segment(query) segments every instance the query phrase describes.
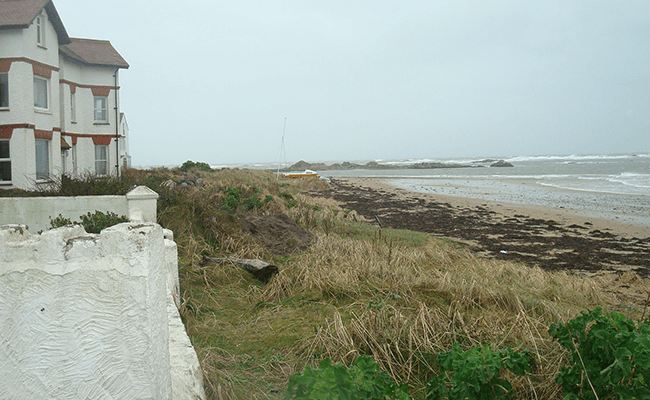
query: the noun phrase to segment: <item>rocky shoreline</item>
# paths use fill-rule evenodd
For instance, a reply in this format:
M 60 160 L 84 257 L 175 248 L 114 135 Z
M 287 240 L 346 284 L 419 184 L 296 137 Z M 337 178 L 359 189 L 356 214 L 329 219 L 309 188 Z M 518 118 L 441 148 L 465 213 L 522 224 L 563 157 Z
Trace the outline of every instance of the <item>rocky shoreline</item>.
M 336 163 L 328 165 L 324 163 L 310 163 L 302 160 L 294 164 L 287 168 L 281 169 L 282 172 L 309 170 L 322 171 L 345 170 L 365 169 L 368 170 L 387 170 L 410 169 L 429 169 L 452 168 L 473 168 L 496 167 L 514 167 L 511 163 L 501 160 L 486 159 L 479 161 L 465 164 L 459 163 L 429 162 L 422 162 L 411 164 L 380 164 L 374 161 L 371 161 L 365 164 L 360 164 L 348 162 Z

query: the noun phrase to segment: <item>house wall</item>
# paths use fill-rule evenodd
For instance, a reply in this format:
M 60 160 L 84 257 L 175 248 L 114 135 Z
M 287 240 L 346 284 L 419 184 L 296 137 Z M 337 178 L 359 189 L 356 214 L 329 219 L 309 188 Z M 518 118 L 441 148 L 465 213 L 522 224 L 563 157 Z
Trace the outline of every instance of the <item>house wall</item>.
M 83 64 L 60 54 L 57 33 L 46 15 L 45 20 L 45 46 L 39 46 L 36 41 L 37 31 L 35 23 L 25 29 L 0 30 L 0 67 L 9 62 L 9 109 L 0 109 L 0 125 L 19 124 L 29 124 L 33 129 L 14 130 L 10 143 L 12 163 L 12 183 L 0 182 L 0 187 L 34 188 L 40 183 L 36 181 L 34 153 L 23 159 L 23 154 L 35 152 L 35 144 L 29 147 L 33 140 L 28 137 L 44 132 L 49 136 L 49 171 L 54 177 L 64 172 L 76 176 L 95 174 L 95 144 L 91 136 L 104 135 L 112 137 L 108 146 L 108 174 L 116 174 L 117 155 L 119 151 L 114 137 L 119 122 L 116 118 L 115 107 L 119 108 L 119 89 L 117 102 L 115 90 L 116 80 L 114 76 L 117 68 Z M 42 74 L 44 70 L 49 75 L 48 106 L 46 110 L 38 109 L 33 106 L 33 79 L 35 74 Z M 94 108 L 94 97 L 93 90 L 102 89 L 107 96 L 108 123 L 96 123 L 93 116 Z M 70 90 L 75 90 L 76 118 L 71 120 Z M 69 145 L 77 144 L 65 153 L 66 157 L 62 158 L 61 133 Z M 119 71 L 117 71 L 117 82 L 119 87 Z M 21 138 L 17 135 L 27 135 Z
M 8 71 L 9 97 L 9 109 L 0 111 L 0 125 L 19 124 L 23 125 L 28 124 L 30 128 L 14 128 L 10 140 L 10 150 L 12 166 L 12 178 L 11 187 L 29 188 L 36 186 L 35 138 L 36 132 L 45 132 L 52 137 L 48 139 L 49 153 L 49 170 L 51 175 L 61 171 L 60 142 L 60 89 L 59 50 L 57 34 L 46 15 L 44 21 L 45 46 L 38 46 L 36 38 L 36 27 L 34 23 L 25 29 L 0 30 L 0 64 L 10 65 Z M 48 80 L 48 108 L 44 109 L 34 107 L 34 76 L 40 76 Z M 0 187 L 6 187 L 8 182 L 1 182 Z
M 91 134 L 106 134 L 115 135 L 115 79 L 113 75 L 117 68 L 102 67 L 83 65 L 61 56 L 61 82 L 62 126 L 63 132 Z M 94 96 L 91 88 L 111 88 L 108 92 L 108 124 L 102 124 L 94 123 Z M 76 123 L 71 120 L 70 91 L 75 90 L 76 114 Z M 118 73 L 118 85 L 119 83 L 119 71 Z

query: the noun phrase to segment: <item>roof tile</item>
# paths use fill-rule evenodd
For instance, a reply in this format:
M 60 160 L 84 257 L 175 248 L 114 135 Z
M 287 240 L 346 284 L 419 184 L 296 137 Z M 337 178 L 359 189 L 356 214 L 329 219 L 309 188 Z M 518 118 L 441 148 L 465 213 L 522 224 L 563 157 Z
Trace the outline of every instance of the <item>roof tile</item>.
M 127 68 L 130 66 L 115 49 L 109 41 L 89 39 L 70 38 L 71 42 L 70 44 L 60 46 L 61 51 L 68 56 L 81 62 L 92 65 L 113 66 L 123 68 Z

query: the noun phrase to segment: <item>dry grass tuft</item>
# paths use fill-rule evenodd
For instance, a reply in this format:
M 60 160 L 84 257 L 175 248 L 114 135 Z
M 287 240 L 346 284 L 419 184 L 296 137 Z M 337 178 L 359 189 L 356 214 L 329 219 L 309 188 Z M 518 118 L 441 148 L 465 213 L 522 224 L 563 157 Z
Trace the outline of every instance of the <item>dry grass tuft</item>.
M 559 346 L 548 337 L 547 330 L 550 323 L 569 320 L 579 310 L 608 301 L 593 281 L 561 273 L 550 273 L 534 267 L 479 258 L 463 248 L 432 239 L 423 247 L 396 245 L 390 239 L 352 240 L 332 234 L 320 237 L 318 243 L 281 272 L 262 294 L 265 301 L 278 302 L 308 293 L 337 302 L 340 306 L 314 336 L 302 340 L 299 352 L 305 362 L 325 358 L 351 363 L 360 354 L 371 355 L 396 381 L 407 382 L 413 388 L 422 388 L 435 372 L 432 362 L 438 352 L 449 349 L 455 341 L 468 348 L 483 343 L 530 350 L 535 357 L 536 367 L 531 377 L 515 380 L 519 395 L 546 398 L 559 390 L 551 378 L 558 370 L 563 354 Z

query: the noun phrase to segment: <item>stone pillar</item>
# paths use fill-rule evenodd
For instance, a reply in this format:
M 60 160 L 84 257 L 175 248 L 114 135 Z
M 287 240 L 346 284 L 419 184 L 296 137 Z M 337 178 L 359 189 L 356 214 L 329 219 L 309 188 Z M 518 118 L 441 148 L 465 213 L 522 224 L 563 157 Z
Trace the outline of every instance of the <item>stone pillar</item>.
M 159 196 L 156 192 L 145 186 L 138 186 L 132 190 L 126 195 L 128 206 L 129 214 L 128 216 L 131 221 L 136 222 L 150 222 L 157 223 L 157 200 Z

